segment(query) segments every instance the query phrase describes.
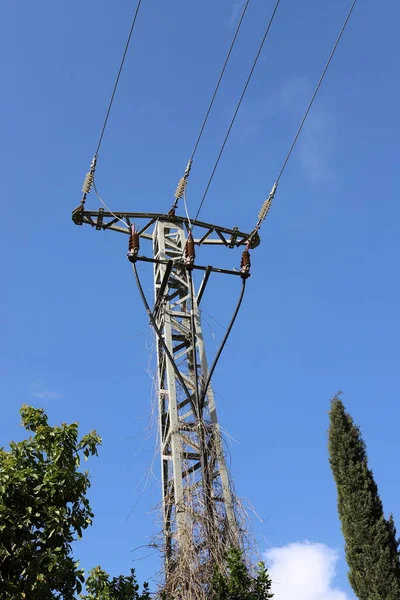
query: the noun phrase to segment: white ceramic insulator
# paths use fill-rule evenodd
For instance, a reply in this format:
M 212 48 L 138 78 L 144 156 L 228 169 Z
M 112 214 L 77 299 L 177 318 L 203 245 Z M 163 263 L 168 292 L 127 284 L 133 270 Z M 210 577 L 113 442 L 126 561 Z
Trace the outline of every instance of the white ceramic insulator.
M 89 172 L 88 172 L 85 177 L 84 183 L 82 188 L 82 192 L 86 194 L 88 194 L 90 191 L 93 183 L 93 179 L 94 179 L 93 173 Z
M 175 198 L 178 199 L 182 198 L 182 197 L 184 193 L 187 182 L 187 179 L 183 177 L 179 180 L 179 181 L 175 194 Z
M 259 221 L 263 221 L 266 216 L 271 206 L 272 200 L 271 202 L 271 198 L 267 198 L 263 204 L 258 216 Z

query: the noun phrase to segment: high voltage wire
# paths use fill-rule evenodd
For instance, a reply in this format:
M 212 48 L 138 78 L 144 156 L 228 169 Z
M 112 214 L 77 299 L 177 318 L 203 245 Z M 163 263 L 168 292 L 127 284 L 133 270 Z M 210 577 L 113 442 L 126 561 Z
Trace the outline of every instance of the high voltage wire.
M 246 92 L 261 53 L 273 22 L 281 0 L 277 0 L 274 9 L 267 26 L 261 42 L 251 68 L 247 79 L 237 105 L 229 126 L 218 155 L 209 179 L 204 192 L 198 209 L 194 220 L 197 220 L 207 195 L 214 176 L 223 153 L 230 134 Z
M 353 0 L 353 2 L 331 52 L 311 99 L 308 105 L 298 129 L 288 152 L 282 166 L 278 176 L 275 182 L 278 184 L 293 151 L 303 127 L 306 121 L 311 108 L 317 95 L 337 48 L 357 1 L 358 0 Z
M 250 241 L 256 235 L 267 215 L 271 207 L 273 198 L 274 198 L 277 187 L 294 149 L 298 139 L 306 121 L 312 106 L 321 86 L 331 62 L 347 25 L 357 1 L 358 0 L 353 0 L 353 1 L 349 10 L 327 61 L 308 105 L 286 156 L 274 184 L 269 196 L 264 202 L 258 216 L 258 220 L 254 229 L 250 236 Z
M 122 219 L 116 216 L 110 209 L 100 195 L 96 187 L 95 174 L 98 156 L 108 122 L 114 100 L 125 61 L 130 44 L 132 36 L 136 23 L 142 0 L 138 0 L 125 46 L 120 63 L 113 89 L 108 106 L 97 146 L 96 151 L 91 164 L 90 171 L 87 173 L 82 191 L 84 194 L 81 202 L 84 203 L 87 195 L 90 191 L 92 186 L 98 199 L 108 212 L 109 212 L 119 221 L 128 227 L 127 223 Z
M 246 2 L 243 9 L 237 26 L 220 73 L 209 104 L 199 132 L 190 158 L 183 176 L 180 180 L 175 195 L 175 199 L 172 206 L 171 211 L 174 212 L 178 205 L 179 199 L 184 196 L 192 164 L 206 125 L 223 77 L 237 38 L 250 1 L 251 0 L 246 0 Z M 188 216 L 190 229 L 191 231 L 190 219 L 187 210 L 185 198 L 184 198 L 185 210 Z
M 256 234 L 267 215 L 280 180 L 286 168 L 313 104 L 317 96 L 337 48 L 356 4 L 357 0 L 353 1 L 324 68 L 289 149 L 268 199 L 263 203 L 256 226 L 250 237 Z M 90 172 L 87 174 L 88 182 L 85 179 L 83 203 L 92 184 L 99 199 L 109 212 L 113 214 L 98 194 L 95 184 L 94 177 L 97 160 L 115 97 L 121 75 L 139 12 L 143 0 L 138 0 L 114 85 L 106 113 Z M 243 89 L 215 162 L 197 211 L 194 221 L 197 220 L 203 206 L 238 113 L 272 25 L 281 0 L 277 0 Z M 177 187 L 181 186 L 182 195 L 177 195 L 173 208 L 176 208 L 178 200 L 184 193 L 192 161 L 196 153 L 216 97 L 248 7 L 251 0 L 246 1 L 213 93 L 198 135 L 184 176 Z M 192 231 L 193 225 L 189 224 L 189 230 Z
M 108 107 L 99 139 L 96 151 L 96 156 L 98 155 L 106 128 L 117 89 L 127 53 L 128 51 L 132 36 L 136 23 L 138 15 L 142 0 L 138 0 L 136 8 L 127 40 L 122 57 L 117 75 Z
M 195 155 L 200 141 L 211 110 L 220 85 L 223 77 L 239 32 L 245 15 L 249 4 L 250 0 L 247 0 L 244 7 L 239 21 L 227 54 L 215 88 L 212 96 L 204 119 L 201 127 L 191 155 L 191 160 L 193 161 Z

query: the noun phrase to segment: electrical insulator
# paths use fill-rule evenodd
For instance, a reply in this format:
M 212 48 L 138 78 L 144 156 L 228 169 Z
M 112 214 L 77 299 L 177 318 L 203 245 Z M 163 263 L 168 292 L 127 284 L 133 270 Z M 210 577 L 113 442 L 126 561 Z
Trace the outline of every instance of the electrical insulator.
M 183 195 L 187 184 L 187 179 L 184 177 L 182 177 L 179 181 L 178 185 L 175 192 L 175 198 L 178 199 L 182 198 Z
M 92 172 L 88 172 L 85 177 L 84 184 L 83 183 L 82 191 L 84 194 L 88 194 L 91 190 L 92 184 L 93 186 L 94 175 Z
M 244 250 L 242 254 L 241 265 L 241 272 L 245 274 L 248 274 L 250 270 L 251 265 L 250 254 L 248 250 Z
M 190 235 L 187 241 L 185 249 L 185 253 L 187 260 L 189 263 L 193 263 L 195 258 L 195 251 L 194 242 L 192 236 Z
M 264 220 L 268 213 L 271 207 L 272 201 L 270 197 L 269 198 L 265 200 L 259 213 L 258 218 L 259 222 L 261 222 Z
M 260 229 L 259 228 L 266 217 L 270 209 L 277 189 L 278 183 L 276 182 L 273 187 L 269 195 L 269 196 L 264 202 L 259 213 L 258 217 L 258 221 L 256 227 L 256 229 Z
M 135 231 L 133 227 L 132 226 L 131 231 L 129 237 L 129 244 L 128 246 L 129 250 L 129 254 L 137 254 L 139 250 L 140 245 L 140 241 L 139 234 Z

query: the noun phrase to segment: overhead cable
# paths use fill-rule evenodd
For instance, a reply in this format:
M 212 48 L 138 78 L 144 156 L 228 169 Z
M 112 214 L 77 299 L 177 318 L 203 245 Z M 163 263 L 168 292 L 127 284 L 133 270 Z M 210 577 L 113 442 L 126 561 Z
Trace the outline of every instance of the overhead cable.
M 229 126 L 218 155 L 203 195 L 198 209 L 195 218 L 197 220 L 209 190 L 212 181 L 224 150 L 241 105 L 255 69 L 271 27 L 281 0 L 277 0 L 273 11 L 265 31 L 256 55 L 251 68 L 237 105 Z
M 232 329 L 235 322 L 241 306 L 243 299 L 245 291 L 246 285 L 246 278 L 242 276 L 242 285 L 238 301 L 234 312 L 223 339 L 219 349 L 215 357 L 212 365 L 209 372 L 199 401 L 200 409 L 202 410 L 210 383 L 214 372 Z
M 245 15 L 249 4 L 250 0 L 247 0 L 245 4 L 237 26 L 231 43 L 216 85 L 207 110 L 201 127 L 191 155 L 191 161 L 193 161 L 195 155 L 200 141 L 211 110 L 224 74 L 232 52 L 234 46 L 242 24 Z
M 175 200 L 173 204 L 172 210 L 176 209 L 180 198 L 182 197 L 186 187 L 191 167 L 201 139 L 211 111 L 222 80 L 231 55 L 250 1 L 251 0 L 246 0 L 246 1 L 233 37 L 215 87 L 199 132 L 190 158 L 183 177 L 179 181 L 177 189 L 175 193 Z
M 353 0 L 353 1 L 349 10 L 327 61 L 305 112 L 280 170 L 269 196 L 264 202 L 260 211 L 256 225 L 250 237 L 250 240 L 258 232 L 269 211 L 279 183 L 294 149 L 301 132 L 324 79 L 334 55 L 350 18 L 357 1 L 358 0 Z
M 230 322 L 226 331 L 219 349 L 214 359 L 212 366 L 207 374 L 207 378 L 199 394 L 199 382 L 197 376 L 197 362 L 195 346 L 196 332 L 193 305 L 194 307 L 194 296 L 192 276 L 188 269 L 191 300 L 191 331 L 193 339 L 193 358 L 195 383 L 194 398 L 191 394 L 167 345 L 161 330 L 157 325 L 156 320 L 145 295 L 139 276 L 135 261 L 132 265 L 137 286 L 143 303 L 157 338 L 162 347 L 189 402 L 193 413 L 197 419 L 201 418 L 207 392 L 211 382 L 212 377 L 231 332 L 239 312 L 243 299 L 246 287 L 246 281 L 247 277 L 242 277 L 242 285 L 237 304 Z
M 327 61 L 317 85 L 310 101 L 305 112 L 299 127 L 294 138 L 287 155 L 284 161 L 276 181 L 276 185 L 277 185 L 284 171 L 295 146 L 302 129 L 305 123 L 311 108 L 317 95 L 337 48 L 357 1 L 358 0 L 353 0 L 352 4 L 342 27 Z
M 88 193 L 90 193 L 92 186 L 98 199 L 105 208 L 109 212 L 118 220 L 128 227 L 128 225 L 124 220 L 117 217 L 109 208 L 100 195 L 97 189 L 95 179 L 95 174 L 98 156 L 105 132 L 112 107 L 125 61 L 137 19 L 142 0 L 138 0 L 125 46 L 110 99 L 101 131 L 95 154 L 92 161 L 89 172 L 86 175 L 82 190 L 83 194 L 81 201 L 82 208 L 83 207 Z
M 96 151 L 95 155 L 98 156 L 99 151 L 101 146 L 113 103 L 125 61 L 137 19 L 142 0 L 138 0 L 136 8 L 131 25 L 129 33 L 123 53 L 118 71 L 111 96 L 101 132 Z
M 198 417 L 196 405 L 193 403 L 193 399 L 184 380 L 168 347 L 160 329 L 157 325 L 156 320 L 152 312 L 144 292 L 139 276 L 135 262 L 133 262 L 132 265 L 135 278 L 138 289 L 143 303 L 149 318 L 151 324 L 154 330 L 158 340 L 162 347 L 184 392 L 191 406 L 194 415 Z

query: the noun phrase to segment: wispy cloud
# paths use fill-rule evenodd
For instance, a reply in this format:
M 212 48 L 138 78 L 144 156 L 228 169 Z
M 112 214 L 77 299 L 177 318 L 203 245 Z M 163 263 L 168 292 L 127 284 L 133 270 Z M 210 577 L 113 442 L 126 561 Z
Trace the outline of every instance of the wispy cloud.
M 331 181 L 334 177 L 333 171 L 329 166 L 329 158 L 331 154 L 331 144 L 333 128 L 332 123 L 332 115 L 318 105 L 313 105 L 297 143 L 296 151 L 304 171 L 314 184 L 321 182 Z M 295 76 L 289 79 L 280 92 L 281 105 L 285 111 L 296 118 L 295 123 L 304 112 L 310 99 L 313 90 L 307 78 Z
M 41 381 L 37 381 L 32 383 L 31 388 L 31 394 L 35 397 L 42 400 L 55 400 L 60 399 L 64 396 L 60 393 L 55 391 L 50 391 L 46 385 Z
M 334 582 L 338 557 L 337 552 L 323 544 L 306 542 L 288 544 L 287 546 L 271 548 L 265 553 L 265 557 L 273 583 L 274 600 L 351 600 L 350 595 L 334 586 Z
M 238 0 L 233 3 L 230 16 L 229 18 L 229 22 L 231 26 L 236 25 L 237 22 L 244 6 L 244 1 L 246 0 Z

